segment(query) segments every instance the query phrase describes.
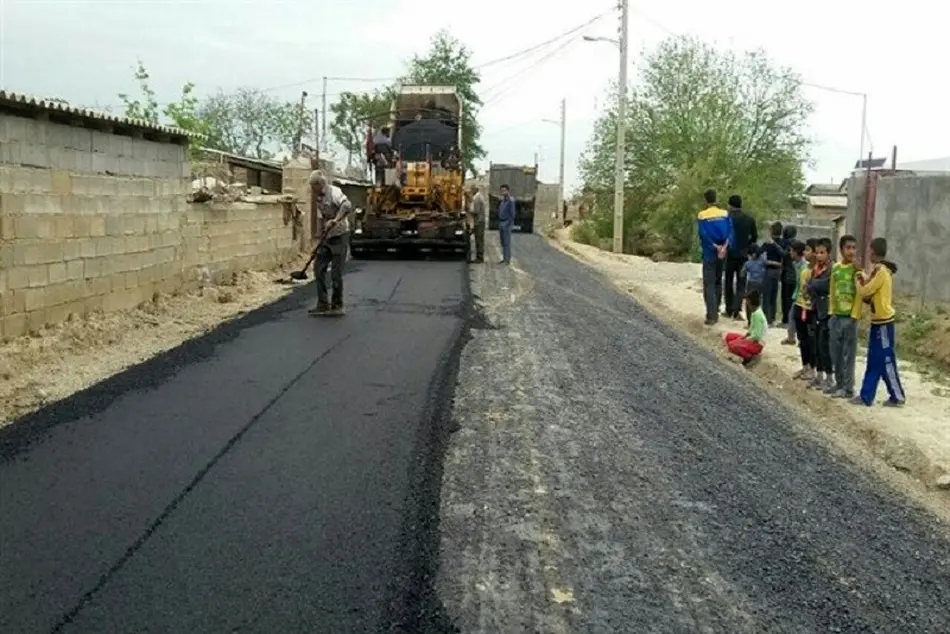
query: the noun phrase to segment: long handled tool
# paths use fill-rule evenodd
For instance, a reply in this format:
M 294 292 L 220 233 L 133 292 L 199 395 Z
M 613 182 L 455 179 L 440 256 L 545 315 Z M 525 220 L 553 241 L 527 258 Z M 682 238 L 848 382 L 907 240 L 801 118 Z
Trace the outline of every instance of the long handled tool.
M 291 272 L 288 278 L 283 278 L 276 281 L 279 283 L 290 283 L 291 280 L 296 281 L 305 281 L 308 279 L 308 275 L 307 271 L 317 256 L 319 249 L 326 237 L 329 230 L 328 228 L 318 239 L 307 261 L 300 270 Z

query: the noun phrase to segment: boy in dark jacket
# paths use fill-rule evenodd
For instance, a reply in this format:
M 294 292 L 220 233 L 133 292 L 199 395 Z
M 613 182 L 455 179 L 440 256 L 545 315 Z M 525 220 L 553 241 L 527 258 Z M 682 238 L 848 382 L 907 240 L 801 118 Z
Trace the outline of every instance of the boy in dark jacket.
M 766 277 L 764 282 L 762 307 L 770 327 L 774 325 L 777 316 L 779 293 L 785 250 L 781 244 L 783 227 L 780 222 L 775 222 L 770 229 L 770 240 L 764 242 L 760 250 L 766 255 Z
M 815 263 L 808 286 L 808 291 L 813 301 L 816 323 L 816 331 L 817 373 L 810 386 L 817 389 L 825 390 L 831 388 L 834 384 L 834 378 L 830 345 L 829 314 L 829 298 L 831 265 L 830 261 L 832 246 L 830 238 L 821 238 L 816 245 L 815 258 Z
M 780 297 L 781 297 L 782 323 L 787 329 L 791 323 L 791 314 L 793 303 L 792 297 L 798 283 L 796 266 L 791 249 L 792 243 L 796 241 L 797 233 L 797 227 L 787 224 L 783 229 L 781 245 L 784 251 Z

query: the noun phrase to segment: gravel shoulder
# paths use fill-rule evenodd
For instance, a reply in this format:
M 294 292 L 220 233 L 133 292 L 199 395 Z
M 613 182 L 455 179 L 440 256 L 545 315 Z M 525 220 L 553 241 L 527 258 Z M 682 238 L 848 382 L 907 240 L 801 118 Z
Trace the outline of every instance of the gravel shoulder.
M 489 240 L 489 264 L 472 267 L 472 288 L 480 312 L 462 356 L 453 414 L 457 426 L 446 455 L 441 496 L 441 565 L 437 586 L 449 615 L 462 632 L 709 632 L 748 633 L 863 632 L 950 632 L 950 605 L 940 589 L 950 582 L 950 541 L 942 523 L 810 431 L 794 411 L 621 292 L 610 280 L 535 236 L 515 236 L 513 267 L 496 266 L 497 246 Z
M 769 334 L 769 341 L 763 361 L 754 373 L 767 384 L 769 390 L 781 395 L 786 401 L 811 415 L 819 431 L 834 433 L 846 443 L 859 442 L 891 467 L 914 478 L 930 488 L 937 488 L 938 479 L 950 473 L 950 388 L 934 379 L 931 373 L 917 371 L 912 363 L 900 361 L 902 381 L 909 396 L 907 405 L 899 410 L 881 407 L 857 408 L 809 390 L 800 382 L 791 379 L 791 374 L 800 367 L 797 347 L 779 345 L 785 332 L 774 328 Z M 721 341 L 724 332 L 741 329 L 742 324 L 723 322 L 711 328 L 702 325 L 701 273 L 698 265 L 687 263 L 654 262 L 647 258 L 627 255 L 617 255 L 571 241 L 567 230 L 558 230 L 555 243 L 568 253 L 604 274 L 623 292 L 630 294 L 653 313 L 688 333 L 702 345 L 717 352 L 724 360 L 735 362 L 724 350 Z M 866 361 L 861 350 L 857 361 L 858 381 Z

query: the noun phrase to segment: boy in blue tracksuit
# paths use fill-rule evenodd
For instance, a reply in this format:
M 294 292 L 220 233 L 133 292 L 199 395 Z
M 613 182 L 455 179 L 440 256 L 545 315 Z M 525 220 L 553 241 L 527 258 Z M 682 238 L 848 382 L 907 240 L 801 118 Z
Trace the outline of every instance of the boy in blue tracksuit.
M 503 258 L 501 264 L 510 264 L 511 260 L 511 241 L 516 212 L 515 203 L 514 199 L 510 197 L 510 189 L 507 184 L 500 186 L 500 191 L 502 200 L 497 211 L 499 236 L 500 240 Z
M 706 207 L 697 214 L 697 227 L 703 261 L 702 268 L 703 290 L 706 312 L 705 325 L 714 325 L 718 320 L 719 307 L 722 301 L 724 264 L 728 248 L 734 241 L 734 231 L 732 221 L 727 211 L 716 206 L 716 192 L 710 188 L 704 194 Z

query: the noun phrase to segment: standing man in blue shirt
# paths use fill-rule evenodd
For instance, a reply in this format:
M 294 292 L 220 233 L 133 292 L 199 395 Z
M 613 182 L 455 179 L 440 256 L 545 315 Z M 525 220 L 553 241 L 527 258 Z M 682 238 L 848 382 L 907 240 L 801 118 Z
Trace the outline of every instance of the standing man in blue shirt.
M 717 324 L 719 308 L 722 301 L 724 265 L 729 246 L 734 244 L 735 240 L 732 220 L 727 211 L 716 206 L 716 192 L 710 188 L 704 194 L 706 207 L 697 214 L 697 226 L 703 261 L 702 268 L 703 292 L 706 311 L 705 325 Z
M 512 235 L 515 218 L 515 201 L 510 195 L 509 185 L 503 184 L 500 189 L 502 199 L 497 212 L 499 223 L 498 222 L 499 235 L 503 257 L 500 263 L 508 265 L 511 261 L 511 245 Z

